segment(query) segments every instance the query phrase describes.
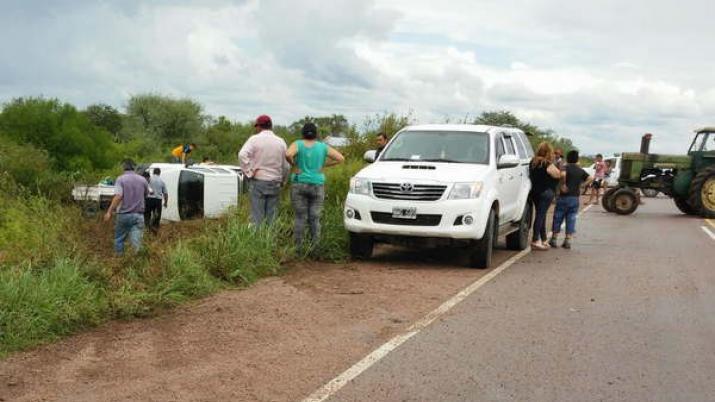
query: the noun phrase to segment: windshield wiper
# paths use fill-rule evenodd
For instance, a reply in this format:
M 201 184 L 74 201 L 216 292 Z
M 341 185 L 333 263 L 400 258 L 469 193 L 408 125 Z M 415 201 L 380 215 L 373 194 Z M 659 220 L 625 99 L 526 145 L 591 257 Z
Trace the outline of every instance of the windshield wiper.
M 421 159 L 421 161 L 428 162 L 437 162 L 456 163 L 469 163 L 467 162 L 449 159 L 437 158 L 433 158 L 431 159 Z

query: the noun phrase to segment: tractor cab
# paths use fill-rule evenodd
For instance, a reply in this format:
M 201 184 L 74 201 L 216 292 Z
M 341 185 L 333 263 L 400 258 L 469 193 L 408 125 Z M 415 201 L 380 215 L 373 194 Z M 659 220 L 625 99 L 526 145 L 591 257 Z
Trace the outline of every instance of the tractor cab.
M 706 127 L 696 131 L 696 136 L 693 141 L 689 150 L 688 153 L 692 158 L 693 166 L 694 170 L 699 171 L 700 169 L 715 165 L 715 127 Z

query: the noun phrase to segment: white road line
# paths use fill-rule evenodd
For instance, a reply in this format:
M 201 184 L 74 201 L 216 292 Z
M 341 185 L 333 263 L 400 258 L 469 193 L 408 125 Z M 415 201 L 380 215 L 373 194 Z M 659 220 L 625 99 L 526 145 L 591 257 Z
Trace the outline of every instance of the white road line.
M 714 228 L 715 228 L 715 220 L 711 219 L 705 219 L 706 224 L 707 223 Z
M 702 230 L 708 235 L 709 235 L 711 239 L 715 240 L 715 233 L 708 228 L 709 227 L 703 226 L 702 225 Z
M 579 215 L 586 212 L 594 206 L 594 204 L 590 204 L 584 208 L 579 214 Z
M 514 256 L 461 291 L 411 326 L 403 333 L 394 337 L 351 367 L 303 400 L 303 402 L 320 402 L 324 401 L 336 393 L 347 384 L 409 339 L 416 335 L 423 329 L 428 326 L 438 318 L 446 313 L 492 279 L 511 266 L 530 252 L 529 247 Z
M 502 272 L 510 267 L 519 260 L 530 253 L 531 249 L 527 248 L 509 259 L 502 264 L 474 282 L 415 323 L 402 333 L 396 336 L 372 352 L 355 364 L 323 386 L 301 402 L 323 402 L 335 394 L 346 385 L 408 340 L 439 318 Z M 580 215 L 588 211 L 594 204 L 587 206 L 577 214 Z

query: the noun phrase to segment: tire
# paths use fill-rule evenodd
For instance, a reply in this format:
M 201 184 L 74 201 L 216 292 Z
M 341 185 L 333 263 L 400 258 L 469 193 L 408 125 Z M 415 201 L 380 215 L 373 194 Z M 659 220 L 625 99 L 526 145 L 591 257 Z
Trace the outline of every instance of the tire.
M 715 218 L 715 166 L 710 166 L 697 174 L 691 183 L 688 203 L 692 208 L 695 213 L 707 218 Z
M 603 208 L 608 212 L 612 213 L 616 211 L 615 210 L 613 204 L 613 195 L 620 189 L 618 188 L 611 188 L 605 192 L 601 199 L 601 203 Z
M 641 189 L 642 192 L 645 197 L 650 198 L 654 198 L 658 196 L 659 191 L 655 189 Z
M 528 247 L 530 230 L 532 221 L 532 213 L 533 209 L 530 203 L 527 202 L 519 224 L 519 229 L 516 231 L 506 236 L 506 243 L 507 249 L 519 251 L 524 250 Z
M 639 202 L 637 194 L 633 190 L 623 188 L 625 189 L 620 189 L 613 194 L 612 199 L 613 208 L 616 213 L 620 215 L 627 215 L 631 214 L 638 208 Z
M 496 219 L 496 214 L 494 209 L 492 209 L 489 214 L 483 237 L 480 240 L 476 241 L 472 248 L 470 258 L 470 267 L 474 268 L 485 269 L 491 265 L 493 250 L 495 241 Z
M 369 235 L 359 234 L 350 232 L 349 235 L 349 240 L 350 254 L 353 259 L 367 259 L 371 258 L 373 253 L 374 247 L 374 239 Z
M 688 202 L 687 199 L 674 197 L 673 199 L 676 206 L 682 213 L 690 215 L 696 214 L 695 213 L 693 209 Z

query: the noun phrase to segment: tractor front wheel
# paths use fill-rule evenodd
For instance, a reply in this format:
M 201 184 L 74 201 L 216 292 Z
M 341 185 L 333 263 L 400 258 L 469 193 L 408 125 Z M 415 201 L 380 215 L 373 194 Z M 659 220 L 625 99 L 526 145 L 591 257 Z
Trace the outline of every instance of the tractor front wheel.
M 613 196 L 620 188 L 615 187 L 607 190 L 602 197 L 601 201 L 602 205 L 603 208 L 608 212 L 615 212 L 615 210 L 613 204 Z
M 695 213 L 699 214 L 706 218 L 715 218 L 715 166 L 710 166 L 697 174 L 691 184 L 689 202 Z
M 613 200 L 612 203 L 614 211 L 615 212 L 620 215 L 628 215 L 633 213 L 637 209 L 639 202 L 637 194 L 632 190 L 627 188 L 623 188 L 615 192 L 612 197 Z

